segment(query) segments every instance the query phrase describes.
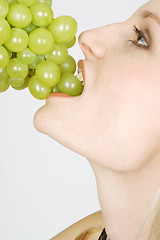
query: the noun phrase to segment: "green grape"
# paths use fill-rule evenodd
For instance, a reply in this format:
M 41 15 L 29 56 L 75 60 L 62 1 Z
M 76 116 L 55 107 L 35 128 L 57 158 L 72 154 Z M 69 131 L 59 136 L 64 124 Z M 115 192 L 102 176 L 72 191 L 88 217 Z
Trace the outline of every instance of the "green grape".
M 52 51 L 52 50 L 54 46 L 54 38 L 50 31 L 44 28 L 38 28 L 34 30 L 29 34 L 29 44 L 28 44 L 30 49 L 35 53 L 39 55 L 42 55 L 47 54 Z
M 6 20 L 4 18 L 0 17 L 0 45 L 4 44 L 9 38 L 10 36 L 11 30 L 10 26 Z
M 9 55 L 6 49 L 2 46 L 0 46 L 0 68 L 3 68 L 7 66 L 9 62 Z
M 60 43 L 64 43 L 69 41 L 73 39 L 76 34 L 77 30 L 77 23 L 74 18 L 73 18 L 69 16 L 61 16 L 56 18 L 55 18 L 49 26 L 49 31 L 54 35 L 55 41 L 55 42 Z
M 17 3 L 17 0 L 8 0 L 9 7 L 10 6 L 13 4 Z
M 50 92 L 60 92 L 57 86 L 58 85 L 56 85 L 52 87 L 52 91 Z
M 7 69 L 7 72 L 10 77 L 16 79 L 21 79 L 25 78 L 28 74 L 28 66 L 23 64 L 19 62 L 17 58 L 12 59 L 10 60 L 8 65 L 6 69 Z
M 3 79 L 5 80 L 0 81 L 0 92 L 5 92 L 9 87 L 10 86 L 8 82 L 7 83 L 7 79 Z
M 5 47 L 9 50 L 13 52 L 20 52 L 22 51 L 27 47 L 28 43 L 28 35 L 23 29 L 13 28 L 12 27 L 10 36 L 7 42 L 5 43 Z
M 13 86 L 11 87 L 14 88 L 16 90 L 22 90 L 28 87 L 28 83 L 30 79 L 31 78 L 27 76 L 25 79 L 24 83 L 21 85 L 17 87 Z
M 6 68 L 1 68 L 0 71 L 0 81 L 6 80 L 8 78 L 8 74 L 7 73 Z
M 28 65 L 29 68 L 34 70 L 35 68 L 36 70 L 37 65 L 41 62 L 45 60 L 44 56 L 42 55 L 36 55 L 35 59 L 34 60 L 31 64 Z
M 28 48 L 24 49 L 22 52 L 18 52 L 17 55 L 17 59 L 22 63 L 26 65 L 29 65 L 30 64 L 35 60 L 36 54 L 35 54 Z
M 83 90 L 83 86 L 82 83 L 74 74 L 70 73 L 64 73 L 61 77 L 57 85 L 58 89 L 62 92 L 71 96 L 77 96 L 81 94 Z
M 66 60 L 68 56 L 68 51 L 66 46 L 64 45 L 66 44 L 54 44 L 54 47 L 52 51 L 53 52 L 49 52 L 51 53 L 45 55 L 46 59 L 49 60 L 50 60 L 56 63 L 56 64 L 60 64 L 66 61 Z
M 36 98 L 40 100 L 43 100 L 47 98 L 51 92 L 51 87 L 47 87 L 45 86 L 37 80 L 36 76 L 32 76 L 34 77 L 30 78 L 28 85 L 28 87 L 30 91 L 31 94 Z
M 37 0 L 37 2 L 41 2 L 49 4 L 51 7 L 52 5 L 52 0 Z
M 18 0 L 18 2 L 27 6 L 28 7 L 32 4 L 37 2 L 37 0 Z
M 36 26 L 35 25 L 31 23 L 31 24 L 24 28 L 25 31 L 29 34 L 35 29 L 38 27 Z
M 2 45 L 7 51 L 9 55 L 9 59 L 14 58 L 15 58 L 17 53 L 13 52 L 12 52 L 5 47 L 5 45 Z
M 25 79 L 15 79 L 10 77 L 9 76 L 7 80 L 9 84 L 15 87 L 17 87 L 23 85 L 25 81 Z
M 58 66 L 58 65 L 51 61 L 47 60 L 46 61 L 39 63 L 36 69 L 36 76 L 37 78 L 44 86 L 51 87 L 57 84 L 60 78 L 60 70 Z
M 0 0 L 0 17 L 5 18 L 6 18 L 9 8 L 9 5 L 7 0 Z
M 69 48 L 70 48 L 74 46 L 76 42 L 76 36 L 74 36 L 74 38 L 69 41 L 64 43 L 68 49 Z
M 23 28 L 27 26 L 31 23 L 32 19 L 32 17 L 31 13 L 27 7 L 28 6 L 26 6 L 22 4 L 17 3 L 12 5 L 11 5 L 8 12 L 7 17 L 8 22 L 13 26 L 17 28 Z
M 50 24 L 52 22 L 53 18 L 53 12 L 51 8 L 48 4 L 40 2 L 38 3 L 33 4 L 30 6 L 30 10 L 32 15 L 32 23 L 36 25 L 37 26 L 46 26 Z
M 49 25 L 45 26 L 39 28 L 44 28 L 48 30 Z
M 61 74 L 65 73 L 69 73 L 67 72 L 72 73 L 74 74 L 76 70 L 76 63 L 73 57 L 69 55 L 68 56 L 67 60 L 63 63 L 59 65 L 60 71 L 61 69 Z

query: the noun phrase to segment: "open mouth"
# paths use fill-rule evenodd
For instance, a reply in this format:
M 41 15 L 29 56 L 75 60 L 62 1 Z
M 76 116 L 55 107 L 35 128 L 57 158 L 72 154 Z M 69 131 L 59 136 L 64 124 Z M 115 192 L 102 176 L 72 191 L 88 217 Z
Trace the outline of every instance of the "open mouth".
M 78 73 L 77 78 L 81 81 L 83 81 L 83 85 L 85 86 L 85 71 L 84 60 L 80 60 L 78 63 Z
M 84 84 L 82 72 L 81 70 L 76 76 L 81 82 L 83 82 L 82 84 L 84 85 Z M 79 72 L 79 69 L 78 70 Z
M 80 60 L 78 63 L 78 74 L 76 76 L 82 83 L 82 84 L 85 88 L 85 71 L 84 60 Z M 55 97 L 53 96 L 60 97 L 74 97 L 67 94 L 60 92 L 53 92 L 55 93 L 51 93 L 48 97 L 47 99 L 51 97 Z

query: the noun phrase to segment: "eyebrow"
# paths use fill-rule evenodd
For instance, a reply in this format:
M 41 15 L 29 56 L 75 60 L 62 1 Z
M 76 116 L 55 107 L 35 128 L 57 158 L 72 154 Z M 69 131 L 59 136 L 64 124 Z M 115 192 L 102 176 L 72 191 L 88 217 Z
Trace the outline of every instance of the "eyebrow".
M 156 21 L 160 26 L 160 17 L 158 13 L 156 12 L 146 10 L 142 12 L 143 19 L 144 18 L 145 18 L 149 17 L 155 20 L 156 20 Z

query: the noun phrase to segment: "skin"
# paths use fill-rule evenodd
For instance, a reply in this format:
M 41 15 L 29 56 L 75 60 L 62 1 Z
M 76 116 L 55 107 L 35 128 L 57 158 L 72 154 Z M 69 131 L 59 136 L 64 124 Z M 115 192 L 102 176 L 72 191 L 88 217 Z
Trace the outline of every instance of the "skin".
M 148 212 L 156 193 L 160 186 L 160 72 L 160 46 L 159 42 L 160 36 L 160 27 L 154 20 L 149 18 L 143 19 L 140 14 L 144 10 L 154 10 L 160 13 L 160 0 L 153 0 L 148 2 L 135 12 L 127 21 L 109 25 L 82 33 L 79 38 L 79 43 L 85 57 L 86 86 L 81 96 L 69 98 L 56 97 L 48 99 L 45 105 L 37 111 L 34 117 L 34 125 L 37 130 L 44 134 L 46 134 L 61 144 L 87 158 L 94 172 L 97 183 L 98 194 L 104 220 L 106 230 L 110 240 L 135 240 L 141 226 Z M 150 45 L 149 49 L 132 45 L 127 40 L 137 40 L 136 34 L 132 31 L 134 24 L 139 29 L 144 31 L 147 39 L 149 39 Z M 146 224 L 147 227 L 139 239 L 145 240 L 149 228 Z M 150 37 L 145 31 L 145 28 L 149 30 Z

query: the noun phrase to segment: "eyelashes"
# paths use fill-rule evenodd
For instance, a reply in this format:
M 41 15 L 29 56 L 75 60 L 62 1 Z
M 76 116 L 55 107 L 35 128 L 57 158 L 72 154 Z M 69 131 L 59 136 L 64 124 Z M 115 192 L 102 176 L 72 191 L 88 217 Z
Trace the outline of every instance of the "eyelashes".
M 137 36 L 138 37 L 137 40 L 127 40 L 131 43 L 130 44 L 143 48 L 149 48 L 149 44 L 148 41 L 147 41 L 143 31 L 138 29 L 134 24 L 133 30 Z M 138 42 L 141 41 L 142 43 L 142 44 Z

